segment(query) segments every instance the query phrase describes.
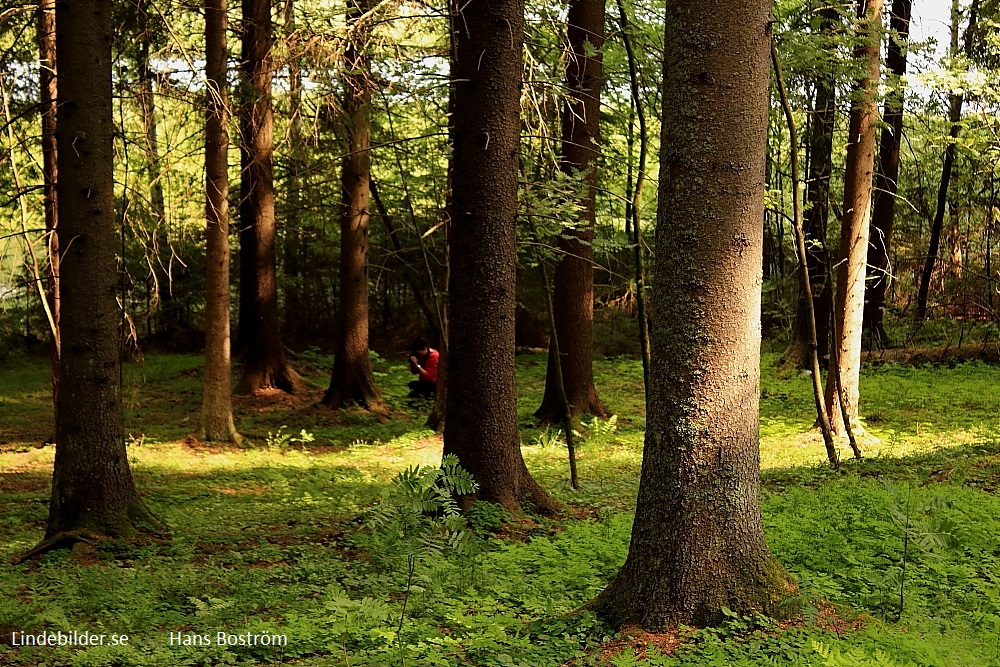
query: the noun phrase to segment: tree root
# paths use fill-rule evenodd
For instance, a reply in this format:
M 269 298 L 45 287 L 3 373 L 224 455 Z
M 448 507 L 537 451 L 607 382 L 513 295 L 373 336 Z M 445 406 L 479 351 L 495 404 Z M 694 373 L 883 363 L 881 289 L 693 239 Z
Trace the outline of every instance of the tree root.
M 81 543 L 92 546 L 99 537 L 88 531 L 70 531 L 68 532 L 60 532 L 49 538 L 44 540 L 34 548 L 25 553 L 15 557 L 10 561 L 13 566 L 36 558 L 52 551 L 63 549 L 72 549 L 76 544 Z

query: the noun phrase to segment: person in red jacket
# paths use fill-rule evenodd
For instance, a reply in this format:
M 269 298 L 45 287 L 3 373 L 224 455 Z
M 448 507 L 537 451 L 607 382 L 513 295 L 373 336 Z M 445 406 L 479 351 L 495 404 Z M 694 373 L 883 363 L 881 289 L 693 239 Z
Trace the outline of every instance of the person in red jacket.
M 418 375 L 418 379 L 409 382 L 410 397 L 429 398 L 434 397 L 438 375 L 439 352 L 431 347 L 426 339 L 419 337 L 413 341 L 408 359 L 411 373 Z

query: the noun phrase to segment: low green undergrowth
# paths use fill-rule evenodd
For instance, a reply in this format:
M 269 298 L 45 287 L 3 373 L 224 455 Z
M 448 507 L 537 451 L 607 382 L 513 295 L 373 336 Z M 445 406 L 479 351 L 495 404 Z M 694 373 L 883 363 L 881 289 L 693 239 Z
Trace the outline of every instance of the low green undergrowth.
M 870 457 L 835 471 L 823 465 L 822 443 L 809 430 L 811 405 L 808 377 L 777 378 L 765 356 L 761 408 L 764 519 L 771 548 L 800 582 L 803 617 L 780 627 L 764 619 L 732 617 L 722 629 L 681 631 L 669 647 L 638 637 L 619 636 L 590 613 L 576 611 L 602 589 L 626 555 L 642 447 L 641 369 L 634 360 L 597 362 L 597 382 L 617 421 L 585 421 L 580 455 L 581 491 L 569 490 L 564 449 L 558 430 L 539 431 L 530 420 L 544 382 L 544 356 L 520 357 L 520 410 L 527 463 L 542 484 L 567 505 L 566 514 L 553 518 L 510 515 L 498 506 L 481 504 L 464 517 L 456 516 L 439 491 L 461 478 L 439 479 L 441 440 L 421 427 L 423 406 L 405 399 L 405 368 L 379 361 L 389 418 L 354 412 L 331 415 L 314 410 L 309 399 L 283 404 L 237 402 L 238 427 L 251 437 L 247 448 L 207 447 L 185 439 L 197 406 L 199 364 L 195 357 L 155 357 L 127 369 L 129 452 L 138 485 L 150 507 L 174 529 L 167 544 L 109 544 L 94 551 L 53 553 L 32 564 L 0 567 L 0 633 L 42 630 L 129 634 L 128 646 L 0 648 L 0 665 L 97 667 L 296 664 L 305 666 L 446 665 L 518 666 L 579 665 L 1000 665 L 1000 519 L 1000 448 L 996 367 L 973 364 L 950 368 L 882 368 L 865 372 L 863 412 L 879 442 L 868 445 Z M 52 448 L 34 446 L 47 435 L 45 374 L 33 365 L 0 373 L 0 423 L 17 425 L 0 448 L 0 557 L 4 561 L 36 544 L 44 529 Z M 287 645 L 215 645 L 216 632 L 287 636 Z M 211 636 L 210 646 L 170 645 L 170 633 Z M 318 393 L 324 377 L 311 376 Z

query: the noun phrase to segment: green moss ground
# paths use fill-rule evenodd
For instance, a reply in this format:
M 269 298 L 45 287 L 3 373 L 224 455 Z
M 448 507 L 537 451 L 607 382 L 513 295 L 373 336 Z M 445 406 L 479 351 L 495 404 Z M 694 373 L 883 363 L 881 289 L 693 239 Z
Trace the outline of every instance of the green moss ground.
M 372 536 L 361 519 L 400 469 L 440 462 L 440 440 L 422 428 L 424 407 L 405 399 L 405 366 L 377 361 L 390 419 L 354 412 L 331 414 L 315 410 L 330 360 L 308 353 L 297 360 L 314 386 L 312 395 L 293 400 L 239 399 L 236 425 L 253 443 L 243 448 L 204 446 L 190 440 L 200 403 L 200 358 L 155 355 L 125 369 L 126 430 L 137 483 L 149 506 L 174 529 L 168 545 L 109 545 L 72 563 L 65 551 L 19 567 L 0 564 L 0 631 L 70 630 L 130 634 L 129 646 L 82 649 L 0 648 L 0 665 L 153 666 L 248 664 L 352 665 L 674 665 L 1000 665 L 1000 500 L 1000 368 L 973 363 L 951 368 L 884 367 L 865 371 L 862 413 L 876 442 L 865 444 L 870 458 L 835 472 L 824 465 L 822 441 L 813 433 L 809 377 L 777 378 L 771 353 L 764 355 L 761 416 L 764 516 L 770 545 L 802 585 L 802 620 L 780 628 L 761 619 L 735 618 L 721 629 L 660 637 L 619 637 L 590 614 L 567 615 L 599 592 L 625 557 L 641 454 L 643 411 L 640 364 L 632 360 L 597 361 L 595 369 L 602 398 L 618 417 L 617 427 L 594 428 L 580 451 L 581 492 L 569 490 L 564 450 L 555 431 L 541 432 L 531 422 L 544 382 L 545 356 L 519 356 L 520 413 L 526 460 L 537 477 L 569 509 L 558 519 L 504 517 L 487 509 L 472 518 L 476 547 L 466 554 L 446 550 L 416 560 L 401 631 L 399 625 L 409 573 L 405 556 L 376 548 L 392 536 Z M 36 544 L 43 532 L 53 448 L 36 446 L 51 434 L 47 364 L 24 360 L 0 373 L 0 563 Z M 287 647 L 170 647 L 167 633 L 224 631 L 287 634 Z M 307 431 L 316 438 L 306 445 L 275 434 Z M 682 644 L 669 658 L 654 647 Z

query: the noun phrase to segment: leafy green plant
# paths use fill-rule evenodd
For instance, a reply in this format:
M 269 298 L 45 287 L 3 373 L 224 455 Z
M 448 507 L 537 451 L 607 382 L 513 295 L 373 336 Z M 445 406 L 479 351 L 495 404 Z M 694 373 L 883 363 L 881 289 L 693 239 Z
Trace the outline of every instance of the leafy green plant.
M 612 415 L 608 418 L 603 420 L 597 416 L 593 416 L 590 421 L 583 424 L 587 434 L 586 441 L 592 444 L 608 444 L 614 440 L 618 430 L 618 415 Z
M 378 503 L 368 514 L 366 524 L 371 530 L 371 551 L 373 558 L 390 567 L 405 561 L 406 579 L 397 630 L 397 642 L 401 642 L 401 634 L 417 565 L 431 562 L 448 552 L 459 555 L 469 553 L 472 541 L 467 520 L 461 513 L 456 497 L 471 495 L 477 490 L 478 486 L 471 474 L 462 468 L 456 456 L 447 454 L 443 459 L 440 467 L 424 466 L 411 466 L 396 476 Z
M 281 425 L 276 433 L 269 431 L 266 438 L 266 444 L 269 449 L 278 449 L 290 447 L 292 444 L 297 443 L 303 448 L 309 443 L 314 441 L 315 437 L 309 432 L 302 428 L 298 435 L 284 432 L 287 426 Z
M 953 503 L 948 497 L 934 496 L 914 504 L 912 485 L 908 485 L 904 494 L 902 490 L 894 485 L 888 483 L 887 488 L 891 494 L 888 509 L 893 522 L 902 532 L 902 551 L 899 567 L 891 569 L 877 580 L 884 588 L 891 586 L 898 591 L 898 604 L 895 617 L 897 621 L 901 619 L 905 605 L 905 587 L 907 566 L 911 559 L 910 552 L 911 545 L 919 548 L 923 554 L 933 557 L 940 557 L 937 552 L 942 549 L 956 547 L 960 543 L 957 536 L 958 526 L 949 517 L 941 516 L 940 512 L 951 508 Z

